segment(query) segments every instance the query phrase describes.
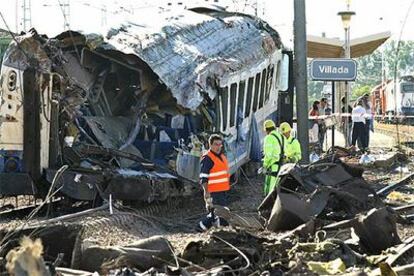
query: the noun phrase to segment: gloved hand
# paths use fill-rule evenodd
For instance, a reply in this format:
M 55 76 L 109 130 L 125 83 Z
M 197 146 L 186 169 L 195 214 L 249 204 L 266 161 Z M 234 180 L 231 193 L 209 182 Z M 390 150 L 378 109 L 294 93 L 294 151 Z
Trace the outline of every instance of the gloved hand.
M 260 167 L 257 172 L 259 174 L 263 174 L 264 176 L 267 172 L 267 169 L 264 167 Z

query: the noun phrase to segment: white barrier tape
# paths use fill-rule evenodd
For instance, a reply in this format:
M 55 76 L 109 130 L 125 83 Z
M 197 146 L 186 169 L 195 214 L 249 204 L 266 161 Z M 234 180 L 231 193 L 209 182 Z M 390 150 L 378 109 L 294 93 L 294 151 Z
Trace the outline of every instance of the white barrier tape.
M 353 116 L 349 113 L 336 113 L 328 115 L 312 116 L 308 116 L 308 119 L 317 120 L 319 119 L 320 120 L 337 117 L 351 117 Z M 414 118 L 414 115 L 368 115 L 370 116 L 365 116 L 368 118 Z M 294 120 L 297 120 L 297 118 L 294 118 Z

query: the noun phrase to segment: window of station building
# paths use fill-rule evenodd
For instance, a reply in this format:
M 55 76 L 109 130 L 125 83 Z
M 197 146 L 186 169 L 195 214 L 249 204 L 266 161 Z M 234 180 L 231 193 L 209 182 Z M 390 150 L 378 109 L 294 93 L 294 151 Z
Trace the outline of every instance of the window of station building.
M 249 116 L 250 116 L 251 102 L 252 97 L 253 93 L 253 89 L 254 79 L 252 76 L 248 81 L 247 92 L 246 103 L 245 114 L 245 118 Z
M 255 79 L 255 85 L 253 101 L 253 112 L 255 112 L 257 110 L 258 104 L 259 95 L 260 91 L 259 92 L 260 84 L 260 73 L 257 73 Z
M 237 102 L 236 104 L 237 96 L 237 83 L 233 83 L 230 88 L 230 127 L 234 127 L 235 125 L 236 112 L 236 108 Z
M 268 66 L 267 73 L 267 87 L 265 97 L 265 102 L 267 103 L 270 97 L 270 93 L 272 88 L 274 72 L 274 65 L 272 64 Z
M 259 109 L 263 107 L 264 103 L 264 97 L 267 84 L 267 71 L 265 68 L 262 72 L 261 79 L 260 91 L 259 104 Z
M 228 87 L 226 87 L 220 89 L 220 101 L 221 107 L 222 121 L 221 130 L 224 131 L 225 131 L 227 127 L 228 109 Z
M 244 103 L 245 95 L 246 83 L 243 79 L 239 84 L 238 97 L 237 102 L 236 119 L 236 123 L 238 118 L 239 117 L 243 118 L 244 113 Z

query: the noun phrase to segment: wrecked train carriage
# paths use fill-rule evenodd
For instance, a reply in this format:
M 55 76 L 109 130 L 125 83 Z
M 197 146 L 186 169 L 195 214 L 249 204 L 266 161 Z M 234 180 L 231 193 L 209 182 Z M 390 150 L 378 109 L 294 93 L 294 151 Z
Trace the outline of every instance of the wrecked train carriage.
M 111 193 L 114 198 L 145 201 L 164 198 L 183 193 L 182 179 L 197 181 L 203 139 L 211 132 L 224 133 L 232 173 L 249 160 L 260 160 L 260 125 L 267 117 L 290 120 L 292 113 L 292 93 L 279 94 L 280 90 L 289 91 L 291 56 L 283 52 L 278 34 L 263 21 L 247 15 L 204 9 L 160 13 L 150 22 L 128 22 L 101 35 L 67 31 L 53 38 L 39 35 L 34 31 L 18 37 L 10 45 L 6 52 L 1 72 L 0 139 L 1 160 L 0 173 L 0 195 L 38 194 L 38 189 L 49 185 L 38 185 L 43 178 L 52 183 L 58 168 L 65 164 L 70 165 L 54 180 L 63 193 L 78 200 L 92 200 L 99 194 L 104 197 Z

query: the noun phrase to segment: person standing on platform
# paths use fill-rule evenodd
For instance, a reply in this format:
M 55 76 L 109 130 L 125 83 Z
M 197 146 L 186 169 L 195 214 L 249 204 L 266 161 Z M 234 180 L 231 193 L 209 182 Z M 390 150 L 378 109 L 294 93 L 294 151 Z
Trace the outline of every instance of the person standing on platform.
M 362 99 L 360 99 L 359 101 L 358 99 L 356 106 L 353 108 L 352 113 L 352 120 L 353 124 L 352 135 L 352 139 L 351 144 L 353 149 L 355 149 L 356 144 L 357 140 L 361 151 L 365 152 L 367 148 L 366 137 L 366 111 L 363 105 Z

